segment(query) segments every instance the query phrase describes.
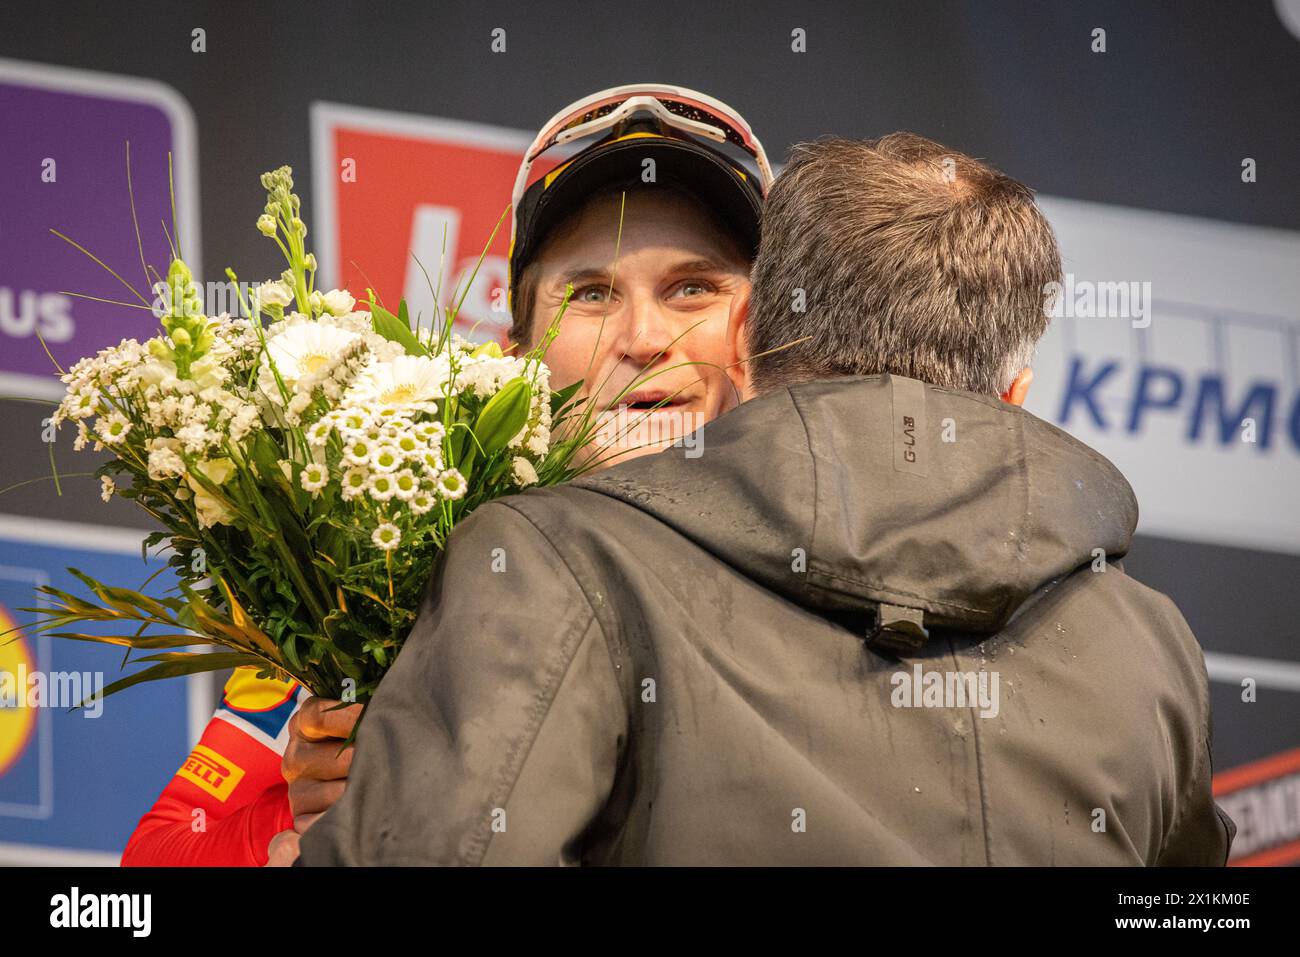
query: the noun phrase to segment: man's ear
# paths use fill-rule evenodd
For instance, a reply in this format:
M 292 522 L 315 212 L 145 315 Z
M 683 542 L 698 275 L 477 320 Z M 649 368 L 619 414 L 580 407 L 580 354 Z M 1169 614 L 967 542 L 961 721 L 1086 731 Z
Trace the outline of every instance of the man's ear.
M 1016 375 L 1007 391 L 1000 396 L 1003 401 L 1016 406 L 1023 406 L 1033 379 L 1032 368 L 1026 367 Z
M 727 321 L 726 340 L 729 357 L 729 365 L 728 374 L 739 393 L 741 401 L 747 401 L 752 395 L 750 388 L 749 352 L 746 333 L 750 296 L 750 289 L 747 284 L 744 289 L 738 292 L 732 299 Z

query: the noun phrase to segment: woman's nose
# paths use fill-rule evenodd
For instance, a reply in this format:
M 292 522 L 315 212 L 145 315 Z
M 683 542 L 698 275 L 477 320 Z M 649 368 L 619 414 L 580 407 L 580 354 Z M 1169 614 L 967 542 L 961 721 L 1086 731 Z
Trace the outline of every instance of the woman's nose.
M 673 347 L 675 338 L 680 334 L 672 317 L 657 298 L 645 297 L 631 301 L 625 337 L 622 346 L 623 356 L 642 366 L 654 364 Z

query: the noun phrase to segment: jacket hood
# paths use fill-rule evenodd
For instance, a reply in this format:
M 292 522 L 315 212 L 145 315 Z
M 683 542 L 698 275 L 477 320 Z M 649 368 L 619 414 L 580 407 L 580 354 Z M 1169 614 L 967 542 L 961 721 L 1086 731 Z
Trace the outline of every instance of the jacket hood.
M 925 626 L 981 633 L 999 631 L 1032 593 L 1096 558 L 1099 548 L 1112 559 L 1126 553 L 1138 518 L 1132 487 L 1106 458 L 1050 424 L 1000 400 L 883 374 L 798 384 L 750 401 L 702 428 L 698 457 L 686 457 L 678 447 L 578 479 L 574 485 L 614 497 L 659 519 L 743 575 L 809 610 L 828 616 L 871 614 L 880 626 L 886 610 L 915 613 Z

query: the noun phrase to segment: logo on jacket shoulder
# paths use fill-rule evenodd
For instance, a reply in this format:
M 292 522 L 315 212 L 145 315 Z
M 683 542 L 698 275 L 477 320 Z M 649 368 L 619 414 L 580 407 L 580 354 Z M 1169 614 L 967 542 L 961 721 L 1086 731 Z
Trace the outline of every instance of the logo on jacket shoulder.
M 195 747 L 178 772 L 178 776 L 194 784 L 224 803 L 245 775 L 245 770 L 209 748 L 201 744 Z
M 926 387 L 921 381 L 895 376 L 890 376 L 894 464 L 895 470 L 923 476 L 928 475 L 928 463 L 925 453 L 926 417 Z

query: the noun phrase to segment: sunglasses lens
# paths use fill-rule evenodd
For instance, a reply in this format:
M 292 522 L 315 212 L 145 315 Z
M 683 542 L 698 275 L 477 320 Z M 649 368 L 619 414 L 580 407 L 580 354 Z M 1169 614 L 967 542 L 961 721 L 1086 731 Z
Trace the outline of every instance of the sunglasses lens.
M 714 112 L 704 110 L 695 105 L 660 97 L 660 101 L 667 110 L 675 115 L 691 120 L 707 124 L 721 129 L 729 142 L 753 154 L 753 150 L 746 137 L 721 116 Z

